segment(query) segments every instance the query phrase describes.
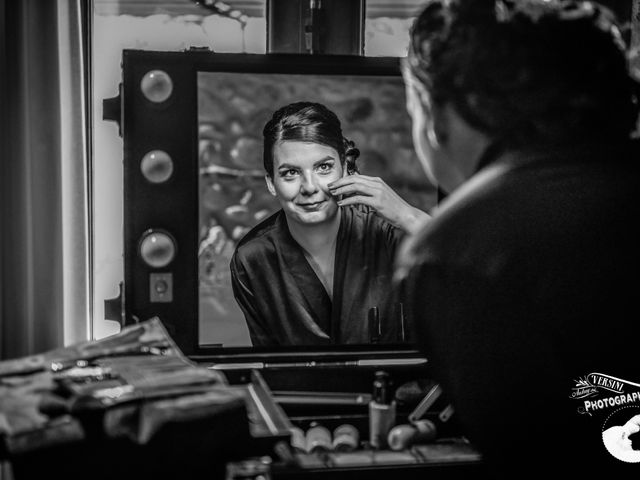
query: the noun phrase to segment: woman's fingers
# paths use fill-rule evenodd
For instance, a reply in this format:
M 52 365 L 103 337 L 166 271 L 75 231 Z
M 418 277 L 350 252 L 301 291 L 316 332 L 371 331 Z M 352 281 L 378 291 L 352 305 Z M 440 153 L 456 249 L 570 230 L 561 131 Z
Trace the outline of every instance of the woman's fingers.
M 334 189 L 329 190 L 333 196 L 343 195 L 358 194 L 362 194 L 370 196 L 374 196 L 378 190 L 374 187 L 368 185 L 358 184 L 351 184 L 347 185 L 344 185 Z
M 378 198 L 380 200 L 385 200 L 391 194 L 392 190 L 385 182 L 378 178 L 358 175 L 346 177 L 332 183 L 329 187 L 331 194 L 335 196 L 342 195 L 351 195 L 356 194 L 369 196 Z
M 407 232 L 411 231 L 419 226 L 423 218 L 428 218 L 428 214 L 411 206 L 380 178 L 361 175 L 349 175 L 333 182 L 329 186 L 330 193 L 335 196 L 346 195 L 337 202 L 342 206 L 361 204 L 365 205 L 375 210 L 377 214 L 388 222 Z
M 339 206 L 355 205 L 360 204 L 367 205 L 377 211 L 377 203 L 374 198 L 375 197 L 360 195 L 353 195 L 349 197 L 346 197 L 337 202 Z
M 383 180 L 377 177 L 371 177 L 363 175 L 348 175 L 337 180 L 328 185 L 331 191 L 339 189 L 347 186 L 376 187 L 374 186 L 386 185 Z

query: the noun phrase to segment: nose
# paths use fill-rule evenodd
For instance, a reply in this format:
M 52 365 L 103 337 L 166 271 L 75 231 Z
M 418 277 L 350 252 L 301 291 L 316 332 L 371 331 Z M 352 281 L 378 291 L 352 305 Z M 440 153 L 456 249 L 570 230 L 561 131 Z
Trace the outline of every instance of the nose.
M 301 194 L 306 195 L 311 195 L 318 192 L 319 188 L 316 181 L 314 176 L 309 174 L 305 174 L 302 181 L 300 186 L 300 190 Z

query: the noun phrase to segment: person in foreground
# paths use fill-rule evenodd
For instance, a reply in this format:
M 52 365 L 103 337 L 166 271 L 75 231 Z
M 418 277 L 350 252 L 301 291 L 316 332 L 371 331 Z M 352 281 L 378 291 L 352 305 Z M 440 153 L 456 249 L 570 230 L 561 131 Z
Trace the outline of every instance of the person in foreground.
M 411 341 L 411 326 L 403 314 L 400 299 L 393 296 L 390 288 L 397 245 L 406 231 L 427 214 L 407 204 L 380 179 L 356 174 L 355 162 L 359 154 L 353 143 L 343 137 L 340 122 L 334 113 L 319 103 L 297 102 L 278 109 L 264 128 L 264 160 L 267 187 L 283 208 L 253 228 L 239 243 L 230 264 L 234 295 L 246 318 L 253 346 L 311 345 L 357 343 L 398 343 Z
M 498 1 L 433 0 L 427 3 L 412 27 L 410 49 L 403 66 L 415 147 L 429 177 L 449 193 L 430 220 L 401 246 L 395 279 L 415 319 L 419 344 L 427 356 L 433 374 L 451 400 L 466 436 L 481 450 L 487 466 L 496 478 L 548 474 L 562 465 L 575 478 L 601 464 L 612 470 L 628 466 L 610 456 L 602 444 L 601 428 L 608 411 L 585 414 L 583 400 L 569 397 L 577 379 L 597 372 L 640 384 L 637 325 L 640 249 L 636 229 L 640 216 L 640 150 L 632 138 L 638 122 L 638 86 L 629 73 L 623 42 L 612 14 L 597 4 L 554 0 Z M 615 394 L 595 387 L 595 399 Z

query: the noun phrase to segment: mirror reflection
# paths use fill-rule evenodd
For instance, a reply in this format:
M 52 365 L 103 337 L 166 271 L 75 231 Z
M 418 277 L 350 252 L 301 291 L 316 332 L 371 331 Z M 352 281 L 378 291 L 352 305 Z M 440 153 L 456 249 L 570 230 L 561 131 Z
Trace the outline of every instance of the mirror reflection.
M 402 236 L 402 226 L 360 203 L 337 208 L 337 202 L 354 196 L 356 188 L 349 179 L 337 184 L 342 189 L 331 193 L 328 184 L 341 178 L 357 179 L 363 191 L 363 182 L 377 180 L 400 198 L 399 203 L 412 211 L 427 212 L 436 204 L 436 190 L 429 185 L 414 155 L 409 118 L 405 110 L 404 86 L 400 76 L 198 72 L 199 228 L 199 345 L 250 346 L 397 343 L 411 342 L 411 332 L 401 301 L 390 294 L 390 268 L 397 239 Z M 356 162 L 357 176 L 345 162 L 345 150 L 338 144 L 294 135 L 296 142 L 278 142 L 273 160 L 274 172 L 266 171 L 263 159 L 263 130 L 278 109 L 296 102 L 314 102 L 334 113 L 340 124 L 341 134 L 359 154 Z M 229 266 L 239 244 L 251 247 L 266 241 L 277 243 L 275 252 L 257 248 L 258 253 L 235 258 L 234 280 Z M 302 209 L 304 217 L 324 217 L 318 228 L 302 229 L 290 228 L 297 209 Z M 250 230 L 258 224 L 271 228 L 272 238 Z M 314 249 L 308 240 L 321 238 L 319 245 L 329 247 Z M 298 186 L 295 194 L 286 193 L 293 183 Z M 304 120 L 299 116 L 291 119 L 291 126 Z M 307 234 L 314 229 L 322 235 Z

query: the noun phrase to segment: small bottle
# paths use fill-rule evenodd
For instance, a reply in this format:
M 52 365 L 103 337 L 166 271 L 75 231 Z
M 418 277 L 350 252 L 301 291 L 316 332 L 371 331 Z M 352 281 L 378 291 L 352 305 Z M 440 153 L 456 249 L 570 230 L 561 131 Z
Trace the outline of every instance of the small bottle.
M 383 371 L 378 371 L 375 375 L 373 394 L 373 398 L 369 405 L 369 414 L 370 444 L 372 448 L 379 449 L 386 448 L 388 445 L 387 440 L 389 432 L 395 423 L 396 415 L 396 407 L 395 400 L 392 399 L 389 377 L 387 373 Z

